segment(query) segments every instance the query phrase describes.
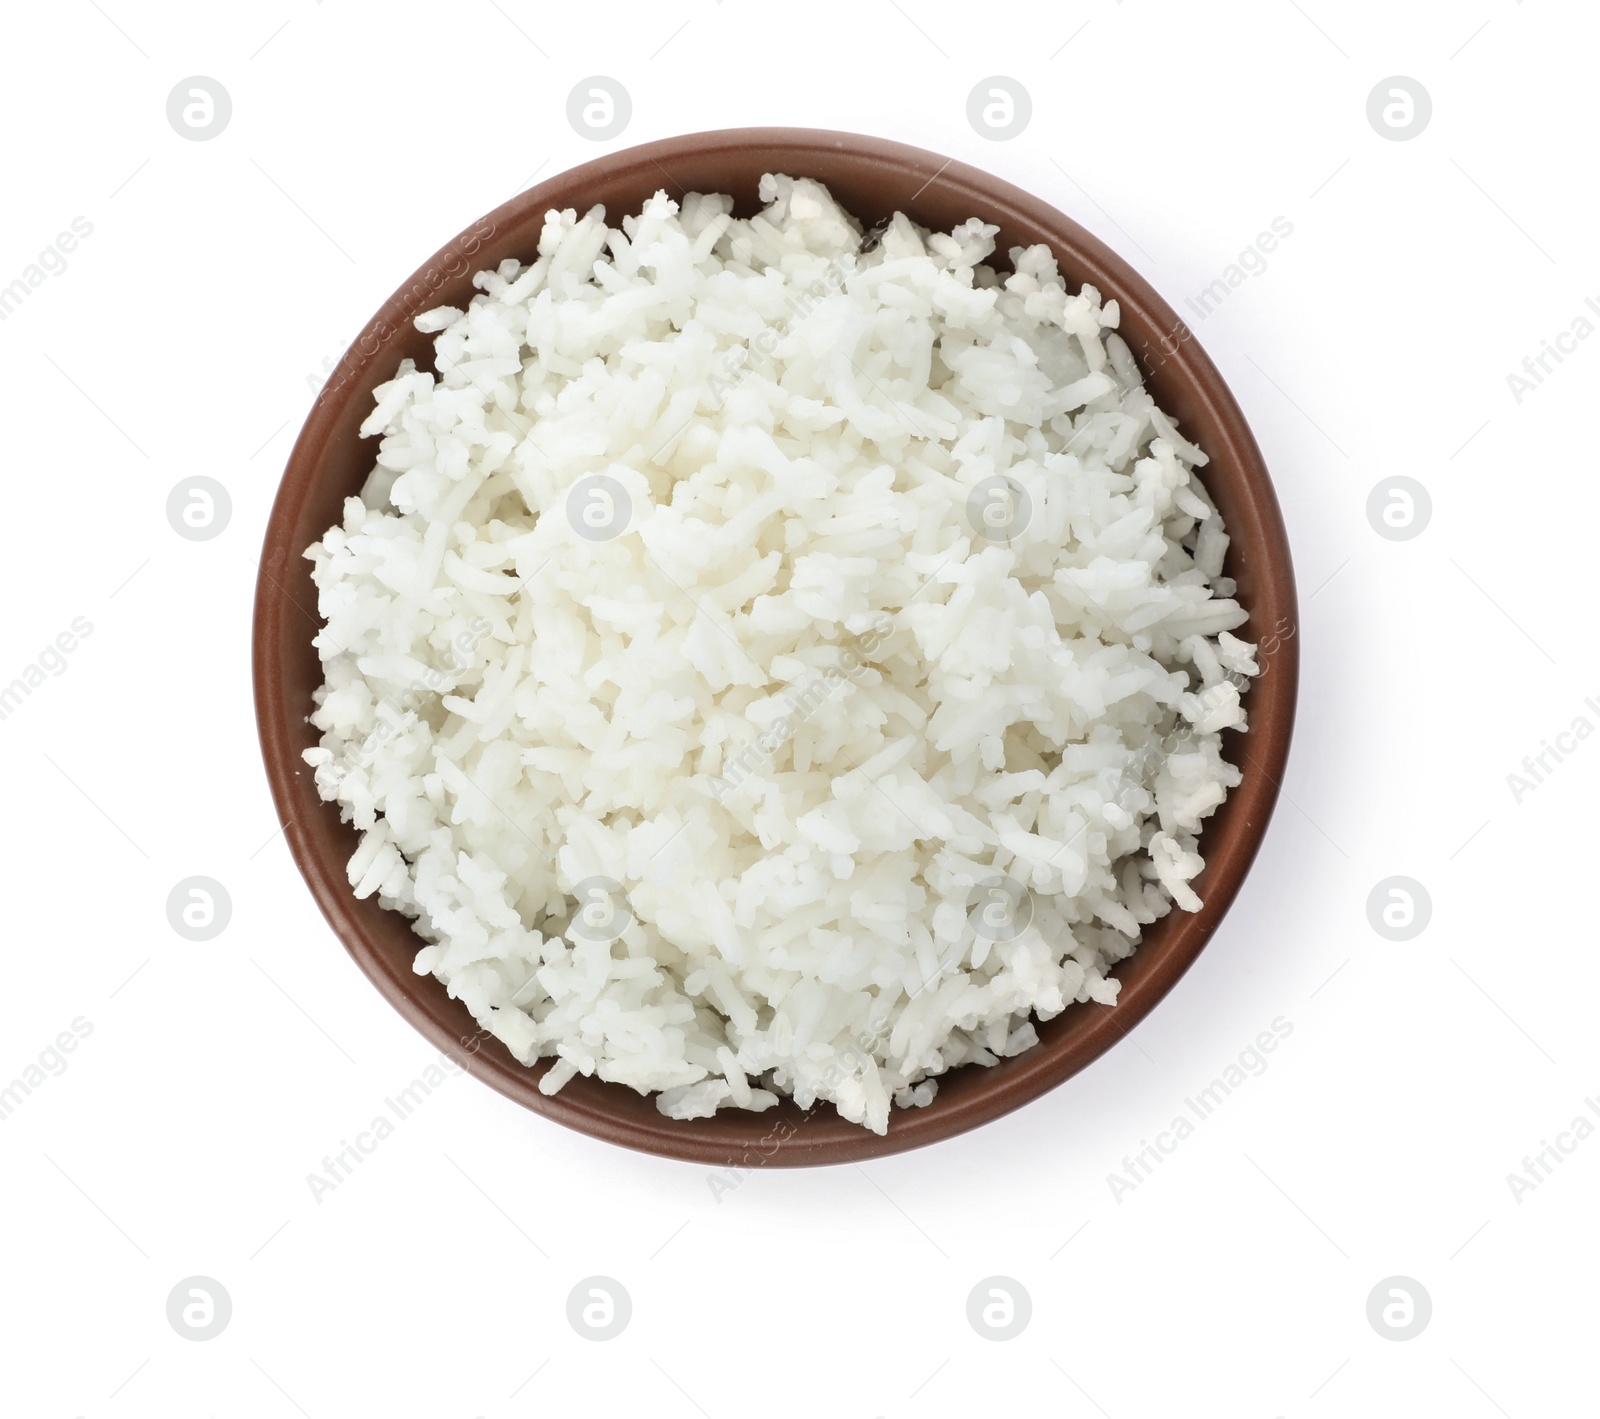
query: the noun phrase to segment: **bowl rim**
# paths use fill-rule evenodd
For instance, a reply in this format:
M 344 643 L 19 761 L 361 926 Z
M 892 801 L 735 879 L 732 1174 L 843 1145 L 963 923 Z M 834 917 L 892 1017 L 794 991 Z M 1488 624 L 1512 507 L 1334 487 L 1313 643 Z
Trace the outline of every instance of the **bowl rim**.
M 590 1136 L 648 1153 L 714 1167 L 803 1166 L 862 1161 L 956 1136 L 1037 1099 L 1091 1063 L 1134 1028 L 1173 987 L 1208 943 L 1238 893 L 1264 838 L 1287 764 L 1298 692 L 1300 624 L 1288 537 L 1269 472 L 1233 394 L 1188 327 L 1145 279 L 1099 239 L 1044 201 L 979 168 L 896 141 L 839 131 L 786 127 L 713 130 L 628 147 L 566 170 L 511 198 L 454 237 L 404 282 L 365 325 L 318 394 L 290 454 L 265 530 L 253 611 L 254 700 L 264 766 L 288 848 L 325 918 L 354 961 L 403 1017 L 461 1067 L 524 1107 Z M 1207 489 L 1226 509 L 1230 564 L 1243 561 L 1253 585 L 1250 632 L 1260 639 L 1255 610 L 1266 608 L 1277 644 L 1246 697 L 1253 727 L 1224 746 L 1244 778 L 1205 829 L 1201 913 L 1172 912 L 1148 930 L 1137 952 L 1116 971 L 1124 985 L 1116 1007 L 1077 1003 L 1041 1027 L 1041 1043 L 985 1071 L 971 1065 L 942 1077 L 939 1095 L 929 1107 L 894 1111 L 885 1136 L 845 1122 L 827 1106 L 803 1113 L 788 1101 L 762 1115 L 727 1109 L 704 1120 L 669 1120 L 629 1088 L 577 1077 L 554 1096 L 536 1090 L 549 1059 L 524 1067 L 430 976 L 418 976 L 382 942 L 374 911 L 410 927 L 409 920 L 356 900 L 345 875 L 346 853 L 332 845 L 354 836 L 333 804 L 322 803 L 299 755 L 311 705 L 285 688 L 293 656 L 311 651 L 302 616 L 322 624 L 303 598 L 310 576 L 296 523 L 353 411 L 369 409 L 371 388 L 391 376 L 415 313 L 442 303 L 439 293 L 482 267 L 472 259 L 499 235 L 535 224 L 550 207 L 589 206 L 580 194 L 606 183 L 677 182 L 672 170 L 727 162 L 810 177 L 842 161 L 906 209 L 936 183 L 1003 231 L 1043 232 L 1072 288 L 1087 282 L 1120 303 L 1123 333 L 1143 332 L 1136 353 L 1150 383 L 1180 391 L 1186 432 L 1206 424 Z M 1211 484 L 1227 468 L 1227 499 Z M 973 1082 L 946 1085 L 973 1070 Z M 1005 266 L 1003 244 L 991 260 Z

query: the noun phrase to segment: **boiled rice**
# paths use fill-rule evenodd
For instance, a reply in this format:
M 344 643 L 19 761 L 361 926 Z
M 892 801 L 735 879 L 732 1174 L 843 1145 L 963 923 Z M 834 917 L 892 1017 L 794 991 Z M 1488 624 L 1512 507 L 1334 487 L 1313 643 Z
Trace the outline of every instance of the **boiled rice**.
M 552 1093 L 578 1073 L 654 1093 L 675 1118 L 820 1100 L 881 1134 L 894 1104 L 926 1106 L 946 1070 L 1017 1054 L 1072 1001 L 1116 1001 L 1114 967 L 1173 904 L 1196 911 L 1200 828 L 1241 776 L 1222 756 L 1221 731 L 1246 728 L 1239 690 L 1258 671 L 1223 564 L 1229 538 L 1195 470 L 1207 461 L 1153 402 L 1118 328 L 1118 309 L 1091 287 L 1069 292 L 1047 247 L 1012 250 L 1010 275 L 986 265 L 997 229 L 975 217 L 949 233 L 924 232 L 902 216 L 868 233 L 815 181 L 764 177 L 761 215 L 737 221 L 726 195 L 656 196 L 613 229 L 602 210 L 549 212 L 533 260 L 478 273 L 471 305 L 416 318 L 435 337 L 434 374 L 403 362 L 361 430 L 380 439 L 374 471 L 313 548 L 326 683 L 316 696 L 316 786 L 361 833 L 348 873 L 356 893 L 410 916 L 423 943 L 415 959 L 524 1063 L 555 1057 L 539 1087 Z

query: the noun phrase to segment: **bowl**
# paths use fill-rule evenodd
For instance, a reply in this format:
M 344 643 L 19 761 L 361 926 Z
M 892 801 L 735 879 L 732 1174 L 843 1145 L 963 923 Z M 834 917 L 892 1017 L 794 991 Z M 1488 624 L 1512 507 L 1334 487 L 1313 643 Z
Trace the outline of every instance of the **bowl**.
M 445 245 L 387 300 L 330 374 L 292 450 L 267 526 L 255 599 L 253 665 L 258 726 L 268 779 L 289 848 L 334 933 L 378 989 L 428 1040 L 494 1089 L 546 1118 L 612 1143 L 705 1165 L 742 1167 L 835 1164 L 890 1154 L 949 1138 L 1037 1099 L 1118 1043 L 1163 998 L 1216 932 L 1258 851 L 1277 797 L 1289 750 L 1297 690 L 1298 616 L 1288 541 L 1268 472 L 1237 403 L 1191 332 L 1147 282 L 1095 237 L 1036 197 L 977 169 L 904 144 L 840 132 L 775 128 L 729 130 L 678 137 L 619 151 L 561 174 L 511 199 Z M 1246 694 L 1251 729 L 1225 740 L 1225 754 L 1242 768 L 1243 780 L 1205 827 L 1200 913 L 1173 912 L 1148 930 L 1138 951 L 1116 969 L 1122 992 L 1114 1008 L 1083 1002 L 1038 1027 L 1038 1045 L 990 1068 L 966 1066 L 946 1073 L 930 1106 L 895 1111 L 884 1137 L 841 1119 L 827 1104 L 805 1113 L 788 1100 L 763 1114 L 725 1110 L 706 1120 L 672 1121 L 630 1088 L 578 1076 L 548 1098 L 535 1087 L 550 1061 L 524 1067 L 430 976 L 414 975 L 410 964 L 421 943 L 405 917 L 354 896 L 344 870 L 358 839 L 333 805 L 321 802 L 301 753 L 319 739 L 307 718 L 324 675 L 311 639 L 320 625 L 307 548 L 340 519 L 342 500 L 358 491 L 374 461 L 377 442 L 358 437 L 374 387 L 390 378 L 402 357 L 431 369 L 432 337 L 415 331 L 411 319 L 426 308 L 469 301 L 471 275 L 510 256 L 531 260 L 546 210 L 604 204 L 612 218 L 634 211 L 657 189 L 730 193 L 741 217 L 758 210 L 758 179 L 772 170 L 821 180 L 843 207 L 870 225 L 901 209 L 922 226 L 945 230 L 975 215 L 999 225 L 995 264 L 1015 245 L 1049 244 L 1070 287 L 1089 282 L 1121 307 L 1121 332 L 1144 366 L 1152 394 L 1212 459 L 1203 476 L 1232 536 L 1226 568 L 1251 619 L 1240 635 L 1263 642 L 1263 672 Z

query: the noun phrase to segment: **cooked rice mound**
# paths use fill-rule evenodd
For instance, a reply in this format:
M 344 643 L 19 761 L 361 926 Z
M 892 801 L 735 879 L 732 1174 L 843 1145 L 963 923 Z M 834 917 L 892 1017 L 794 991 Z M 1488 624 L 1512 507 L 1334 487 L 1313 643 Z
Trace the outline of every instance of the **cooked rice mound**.
M 822 1100 L 881 1134 L 894 1104 L 927 1105 L 947 1069 L 1013 1055 L 1036 1043 L 1035 1026 L 1077 1001 L 1115 1002 L 1114 967 L 1173 905 L 1195 911 L 1201 825 L 1241 777 L 1222 755 L 1222 730 L 1246 728 L 1239 694 L 1257 668 L 1223 564 L 1229 538 L 1195 470 L 1207 460 L 1155 405 L 1100 293 L 1068 290 L 1047 247 L 1011 250 L 1012 275 L 987 266 L 997 229 L 977 219 L 932 235 L 902 217 L 868 233 L 814 181 L 768 175 L 759 216 L 736 221 L 726 195 L 656 196 L 613 229 L 600 209 L 548 213 L 534 262 L 478 273 L 470 306 L 417 317 L 435 338 L 434 374 L 403 362 L 361 430 L 380 439 L 375 468 L 336 526 L 310 549 L 322 618 L 315 782 L 361 834 L 348 874 L 357 894 L 414 918 L 417 960 L 523 1063 L 555 1056 L 539 1087 L 552 1094 L 577 1072 L 650 1092 L 673 1118 Z

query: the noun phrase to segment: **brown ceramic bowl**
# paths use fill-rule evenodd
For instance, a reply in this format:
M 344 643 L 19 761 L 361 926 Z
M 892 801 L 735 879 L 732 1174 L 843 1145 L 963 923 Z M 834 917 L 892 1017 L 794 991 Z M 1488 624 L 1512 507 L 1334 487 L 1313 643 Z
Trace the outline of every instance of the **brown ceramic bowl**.
M 902 144 L 845 133 L 794 129 L 745 129 L 684 136 L 621 151 L 571 170 L 515 197 L 445 246 L 399 288 L 362 332 L 322 391 L 294 447 L 268 524 L 255 602 L 253 662 L 258 723 L 268 776 L 289 847 L 336 935 L 381 992 L 421 1033 L 489 1085 L 539 1114 L 595 1137 L 649 1152 L 712 1165 L 810 1165 L 858 1160 L 922 1146 L 985 1123 L 1046 1093 L 1114 1045 L 1163 998 L 1216 931 L 1257 853 L 1277 796 L 1289 749 L 1297 688 L 1297 608 L 1288 542 L 1267 469 L 1235 399 L 1190 332 L 1145 280 L 1091 234 L 1040 200 L 975 168 Z M 1048 243 L 1070 285 L 1090 283 L 1121 304 L 1121 330 L 1145 366 L 1153 394 L 1212 458 L 1204 476 L 1232 537 L 1227 566 L 1251 619 L 1241 634 L 1263 642 L 1265 672 L 1249 691 L 1250 732 L 1229 738 L 1227 752 L 1243 769 L 1243 781 L 1204 830 L 1203 911 L 1167 915 L 1120 970 L 1121 1000 L 1114 1008 L 1081 1003 L 1039 1028 L 1039 1045 L 992 1068 L 966 1067 L 945 1075 L 930 1107 L 895 1111 L 885 1138 L 843 1121 L 826 1106 L 805 1114 L 788 1102 L 761 1115 L 729 1110 L 707 1120 L 673 1121 L 630 1088 L 577 1077 L 551 1098 L 535 1089 L 546 1063 L 525 1068 L 497 1041 L 480 1034 L 467 1009 L 432 978 L 410 970 L 419 943 L 406 918 L 354 897 L 344 874 L 357 837 L 319 797 L 300 753 L 318 740 L 307 719 L 322 672 L 311 639 L 320 623 L 305 549 L 339 519 L 342 500 L 358 490 L 375 458 L 375 442 L 357 436 L 375 388 L 405 356 L 429 368 L 433 341 L 410 324 L 423 309 L 470 300 L 470 274 L 511 256 L 531 260 L 546 210 L 603 203 L 613 218 L 635 210 L 657 189 L 732 193 L 740 216 L 757 211 L 757 181 L 769 170 L 819 179 L 847 209 L 868 224 L 902 210 L 925 227 L 945 230 L 975 215 L 1000 226 L 996 259 L 1018 244 Z

